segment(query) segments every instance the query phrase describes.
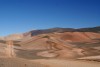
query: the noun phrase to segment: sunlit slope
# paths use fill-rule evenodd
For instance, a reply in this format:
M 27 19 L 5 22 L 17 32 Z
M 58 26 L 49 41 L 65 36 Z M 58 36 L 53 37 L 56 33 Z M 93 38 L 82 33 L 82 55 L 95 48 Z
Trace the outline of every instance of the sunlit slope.
M 42 34 L 30 37 L 30 39 L 27 39 L 26 41 L 26 39 L 19 43 L 21 46 L 23 48 L 27 50 L 30 50 L 31 53 L 33 49 L 33 51 L 36 50 L 38 51 L 35 54 L 39 56 L 45 57 L 49 57 L 64 58 L 74 58 L 88 56 L 95 55 L 99 55 L 100 53 L 98 49 L 94 49 L 93 46 L 95 47 L 100 45 L 95 43 L 99 43 L 100 42 L 99 38 L 100 40 L 100 35 L 99 33 L 89 32 L 65 32 L 63 33 L 56 33 Z M 89 45 L 90 47 L 87 46 Z

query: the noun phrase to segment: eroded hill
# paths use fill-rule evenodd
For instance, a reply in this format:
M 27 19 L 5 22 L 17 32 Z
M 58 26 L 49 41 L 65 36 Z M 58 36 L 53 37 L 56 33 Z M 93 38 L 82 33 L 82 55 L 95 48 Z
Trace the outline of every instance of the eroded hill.
M 39 57 L 52 58 L 67 58 L 65 59 L 74 58 L 74 59 L 77 58 L 87 56 L 100 55 L 100 51 L 98 48 L 97 50 L 97 46 L 99 49 L 100 45 L 100 27 L 95 27 L 93 28 L 84 28 L 84 32 L 82 27 L 82 29 L 63 28 L 57 28 L 42 30 L 37 30 L 25 33 L 24 36 L 27 36 L 18 44 L 20 44 L 22 48 L 26 49 L 26 53 L 28 50 L 28 54 L 29 52 L 31 53 L 28 55 L 28 59 L 30 54 L 31 57 L 31 59 L 33 54 L 34 54 Z M 25 51 L 23 51 L 21 52 L 25 54 Z M 21 53 L 20 49 L 19 52 Z M 35 50 L 35 54 L 34 52 Z
M 96 27 L 92 28 L 84 28 L 80 29 L 64 28 L 56 28 L 41 30 L 35 30 L 19 35 L 14 35 L 14 37 L 16 39 L 13 39 L 12 36 L 8 36 L 8 41 L 11 37 L 14 42 L 14 50 L 16 54 L 17 57 L 26 58 L 26 59 L 45 58 L 62 58 L 67 59 L 71 58 L 72 60 L 72 58 L 76 59 L 77 58 L 89 56 L 100 55 L 100 34 L 99 30 L 100 32 L 100 27 Z M 1 40 L 1 44 L 5 44 L 6 42 L 3 40 Z M 20 39 L 17 39 L 18 38 Z

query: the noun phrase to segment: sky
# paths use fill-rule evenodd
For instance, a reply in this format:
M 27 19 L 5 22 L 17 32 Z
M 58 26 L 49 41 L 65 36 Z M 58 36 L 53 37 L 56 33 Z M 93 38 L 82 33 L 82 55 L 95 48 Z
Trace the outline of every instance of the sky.
M 70 28 L 76 28 L 91 27 L 100 26 L 100 0 L 0 0 L 0 36 L 3 36 L 15 33 L 21 33 L 26 32 L 31 30 L 40 29 L 44 29 L 57 27 Z

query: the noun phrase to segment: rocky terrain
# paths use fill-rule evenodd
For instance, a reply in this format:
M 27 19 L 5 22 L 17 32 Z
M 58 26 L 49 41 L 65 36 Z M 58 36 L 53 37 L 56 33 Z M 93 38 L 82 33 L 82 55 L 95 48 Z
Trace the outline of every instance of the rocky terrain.
M 56 28 L 41 30 L 35 30 L 25 33 L 24 34 L 25 38 L 20 42 L 17 44 L 20 44 L 21 47 L 29 51 L 40 51 L 35 54 L 42 57 L 57 58 L 66 58 L 64 59 L 72 58 L 76 59 L 77 58 L 87 56 L 100 55 L 100 51 L 98 48 L 97 50 L 97 46 L 99 49 L 100 45 L 100 27 L 96 27 L 92 28 L 83 28 L 79 29 L 65 28 Z
M 98 64 L 100 60 L 100 30 L 100 26 L 97 27 L 89 28 L 74 29 L 72 28 L 55 28 L 39 30 L 34 30 L 21 34 L 15 34 L 0 38 L 0 57 L 7 57 L 7 54 L 5 54 L 7 50 L 5 49 L 10 47 L 10 51 L 13 52 L 14 52 L 14 58 L 19 58 L 29 60 L 27 61 L 31 60 L 31 62 L 41 63 L 42 64 L 47 66 L 48 67 L 59 67 L 60 62 L 63 65 L 61 67 L 74 67 L 67 64 L 71 63 L 77 67 L 82 67 L 81 64 L 82 63 L 83 63 L 83 67 L 86 67 L 82 60 L 87 60 L 87 59 L 92 61 L 97 61 L 97 64 L 99 66 L 95 66 L 95 64 L 96 62 L 92 64 L 94 64 L 94 65 L 91 66 L 92 62 L 88 63 L 85 64 L 89 67 L 90 64 L 90 67 L 99 67 L 100 65 Z M 9 41 L 13 42 L 13 46 L 8 46 L 7 48 L 7 44 L 9 44 Z M 93 58 L 95 57 L 96 59 Z M 51 65 L 54 64 L 53 66 Z M 30 66 L 25 66 L 28 67 Z M 37 66 L 32 66 L 35 67 Z M 24 65 L 23 67 L 25 67 Z M 41 67 L 40 65 L 39 67 Z

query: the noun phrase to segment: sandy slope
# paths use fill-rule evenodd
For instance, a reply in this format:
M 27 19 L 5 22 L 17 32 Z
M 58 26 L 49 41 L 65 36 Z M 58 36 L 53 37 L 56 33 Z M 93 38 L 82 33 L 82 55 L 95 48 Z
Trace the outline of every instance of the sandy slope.
M 62 60 L 52 59 L 48 60 L 43 59 L 39 60 L 35 60 L 35 61 L 48 66 L 51 67 L 100 67 L 100 63 L 92 62 L 85 61 L 87 62 L 80 61 L 68 60 Z

